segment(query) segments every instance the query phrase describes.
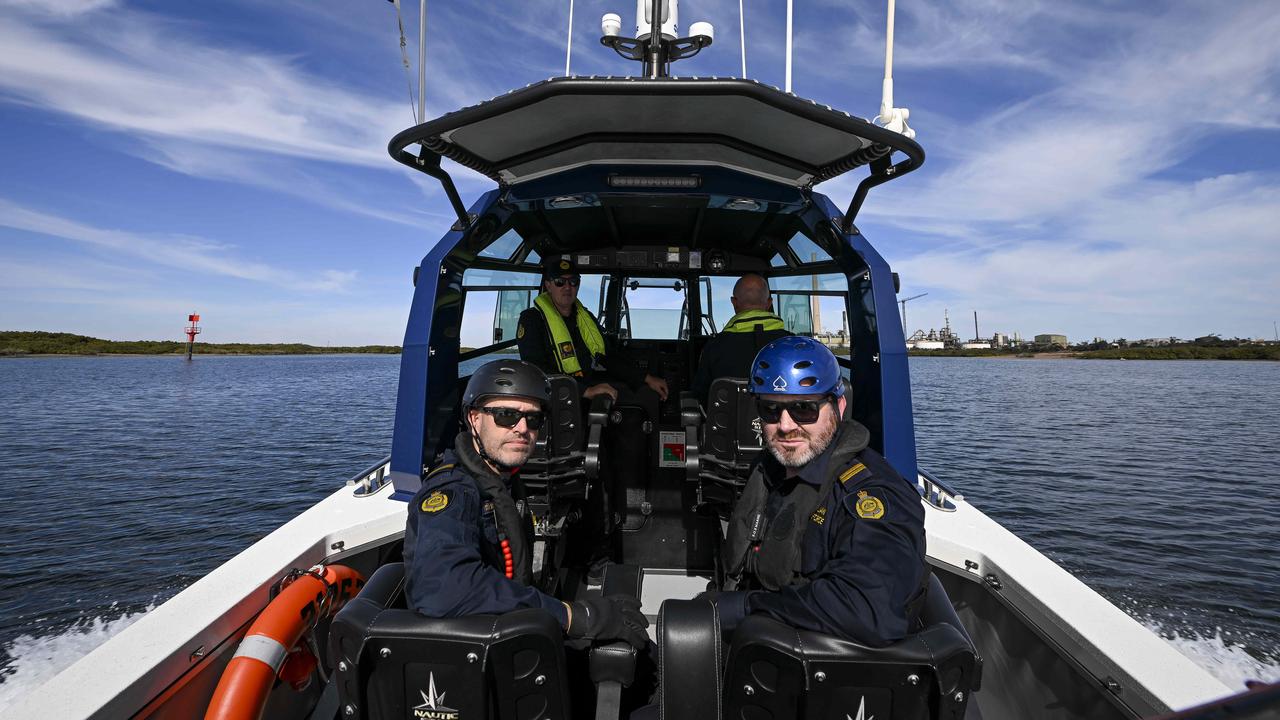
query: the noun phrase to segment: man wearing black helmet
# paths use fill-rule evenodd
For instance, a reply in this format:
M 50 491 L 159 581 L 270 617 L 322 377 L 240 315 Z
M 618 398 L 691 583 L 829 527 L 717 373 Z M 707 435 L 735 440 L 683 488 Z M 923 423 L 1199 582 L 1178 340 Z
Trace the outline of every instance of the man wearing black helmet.
M 727 580 L 723 592 L 709 594 L 720 610 L 723 628 L 730 631 L 747 613 L 763 613 L 797 628 L 812 630 L 874 646 L 882 646 L 907 636 L 924 597 L 927 578 L 923 511 L 918 493 L 880 454 L 868 447 L 869 433 L 858 421 L 842 419 L 846 406 L 840 368 L 829 349 L 809 337 L 787 337 L 768 344 L 756 355 L 748 382 L 757 404 L 766 451 L 761 453 L 733 510 L 723 551 Z
M 516 499 L 522 495 L 518 472 L 531 453 L 550 399 L 550 388 L 544 374 L 534 366 L 516 359 L 490 362 L 476 370 L 463 393 L 462 407 L 466 429 L 455 439 L 455 445 L 425 477 L 421 488 L 410 503 L 405 539 L 406 593 L 411 608 L 429 617 L 454 617 L 475 614 L 499 614 L 522 608 L 543 608 L 557 619 L 569 637 L 626 641 L 639 648 L 645 644 L 647 621 L 639 610 L 639 600 L 625 596 L 593 597 L 567 604 L 532 587 L 532 519 Z

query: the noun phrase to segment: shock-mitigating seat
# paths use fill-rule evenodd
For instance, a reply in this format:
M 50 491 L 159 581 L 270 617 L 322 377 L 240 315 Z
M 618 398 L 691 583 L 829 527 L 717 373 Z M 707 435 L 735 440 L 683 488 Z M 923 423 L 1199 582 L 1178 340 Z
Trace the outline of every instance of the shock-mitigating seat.
M 409 717 L 436 720 L 528 720 L 568 718 L 570 710 L 562 632 L 550 614 L 540 609 L 527 609 L 501 615 L 480 615 L 448 619 L 429 619 L 403 607 L 404 564 L 386 564 L 373 575 L 360 594 L 337 614 L 330 629 L 329 646 L 339 695 L 340 717 L 373 720 L 402 720 Z
M 798 630 L 764 615 L 751 615 L 736 629 L 727 648 L 723 646 L 713 605 L 705 600 L 666 601 L 659 622 L 663 716 L 669 720 L 710 720 L 721 718 L 877 718 L 900 720 L 962 720 L 971 694 L 979 688 L 981 661 L 937 577 L 932 577 L 916 633 L 886 647 L 876 648 L 810 631 Z M 710 672 L 723 663 L 723 672 Z

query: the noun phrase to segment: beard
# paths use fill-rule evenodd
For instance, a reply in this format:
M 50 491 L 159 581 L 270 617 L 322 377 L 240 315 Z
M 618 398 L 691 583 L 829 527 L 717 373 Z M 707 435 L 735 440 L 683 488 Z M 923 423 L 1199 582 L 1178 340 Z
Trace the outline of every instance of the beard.
M 532 453 L 534 447 L 533 438 L 526 436 L 527 444 L 521 445 L 512 445 L 507 443 L 521 436 L 515 433 L 505 433 L 495 438 L 487 438 L 482 440 L 485 452 L 494 464 L 506 469 L 516 468 L 524 464 Z
M 809 430 L 817 425 L 800 426 L 784 435 L 775 428 L 771 434 L 766 431 L 765 443 L 770 453 L 783 467 L 792 468 L 803 467 L 824 452 L 831 443 L 837 430 L 837 423 L 829 422 L 812 434 Z M 777 440 L 797 440 L 807 440 L 805 445 L 792 449 L 777 446 Z

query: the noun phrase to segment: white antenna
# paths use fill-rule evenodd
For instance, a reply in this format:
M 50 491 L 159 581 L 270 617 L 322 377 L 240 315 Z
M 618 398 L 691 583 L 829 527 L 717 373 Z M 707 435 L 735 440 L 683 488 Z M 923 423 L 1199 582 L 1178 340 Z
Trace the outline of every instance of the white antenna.
M 888 9 L 885 72 L 882 89 L 882 101 L 879 116 L 875 119 L 885 128 L 902 134 L 908 138 L 915 138 L 915 131 L 908 127 L 909 110 L 905 108 L 894 108 L 893 103 L 893 87 L 892 72 L 894 33 L 895 0 L 888 0 Z
M 426 31 L 426 0 L 421 0 L 420 4 L 419 41 L 419 69 L 418 116 L 420 122 L 425 122 L 425 71 L 426 49 L 425 45 Z
M 787 0 L 786 13 L 786 47 L 785 52 L 786 56 L 785 69 L 785 90 L 788 94 L 792 92 L 792 47 L 793 25 L 793 0 Z M 894 0 L 890 0 L 891 5 Z
M 569 5 L 569 10 L 568 33 L 566 44 L 566 53 L 565 72 L 564 74 L 567 78 L 570 74 L 570 66 L 572 42 L 574 5 L 574 1 L 570 0 Z
M 739 0 L 740 26 L 741 67 L 742 78 L 747 79 L 746 62 L 745 39 L 745 23 L 743 5 L 743 0 Z

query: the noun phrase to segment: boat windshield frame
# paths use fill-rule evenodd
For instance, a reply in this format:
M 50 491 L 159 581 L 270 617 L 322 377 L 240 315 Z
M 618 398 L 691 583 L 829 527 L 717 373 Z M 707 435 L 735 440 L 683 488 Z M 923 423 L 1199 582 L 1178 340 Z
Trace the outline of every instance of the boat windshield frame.
M 778 282 L 789 277 L 792 285 L 823 276 L 830 285 L 804 294 L 843 297 L 848 329 L 847 349 L 837 357 L 852 376 L 851 414 L 871 430 L 872 444 L 908 479 L 916 478 L 916 458 L 906 348 L 896 304 L 897 277 L 860 231 L 845 232 L 836 206 L 822 194 L 715 167 L 683 168 L 703 177 L 697 189 L 648 188 L 622 190 L 607 185 L 610 174 L 637 171 L 632 167 L 589 167 L 485 193 L 468 211 L 475 219 L 464 228 L 453 227 L 423 259 L 415 275 L 415 291 L 403 345 L 390 474 L 398 499 L 407 500 L 418 490 L 424 470 L 454 441 L 463 378 L 458 363 L 514 347 L 516 338 L 505 336 L 486 346 L 464 352 L 461 339 L 467 292 L 499 290 L 491 284 L 467 286 L 466 273 L 487 270 L 521 274 L 511 287 L 525 292 L 540 270 L 538 259 L 562 253 L 574 257 L 584 275 L 680 279 L 688 287 L 706 277 L 736 278 L 745 272 L 758 272 L 775 284 L 775 297 L 798 289 Z M 622 303 L 621 282 L 614 282 L 599 308 L 594 290 L 581 296 L 591 310 L 600 310 L 605 333 L 619 334 Z M 689 355 L 691 372 L 702 322 L 681 322 L 680 327 L 693 338 L 674 341 Z M 700 318 L 701 293 L 685 293 L 688 317 Z M 644 267 L 622 265 L 625 253 L 649 249 Z M 789 247 L 792 240 L 803 240 L 815 261 L 807 262 Z M 716 271 L 703 266 L 715 252 L 723 254 L 727 263 Z M 736 236 L 739 227 L 755 227 L 754 236 Z M 484 252 L 500 240 L 504 243 L 499 254 Z M 519 227 L 519 244 L 508 234 Z M 715 206 L 729 197 L 737 203 Z

